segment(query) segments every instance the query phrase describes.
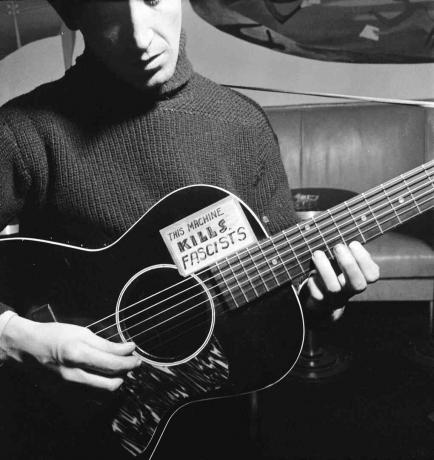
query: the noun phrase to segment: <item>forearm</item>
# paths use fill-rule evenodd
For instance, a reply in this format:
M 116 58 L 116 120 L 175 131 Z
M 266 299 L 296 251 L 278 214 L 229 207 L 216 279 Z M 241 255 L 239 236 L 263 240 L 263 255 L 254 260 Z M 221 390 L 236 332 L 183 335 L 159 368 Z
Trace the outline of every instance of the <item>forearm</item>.
M 94 334 L 88 329 L 78 326 L 60 323 L 41 323 L 32 321 L 12 313 L 6 312 L 0 319 L 5 322 L 0 337 L 0 349 L 4 358 L 14 360 L 20 363 L 40 365 L 59 374 L 62 378 L 71 382 L 80 383 L 99 388 L 114 391 L 122 384 L 124 375 L 128 372 L 141 364 L 141 360 L 132 355 L 135 347 L 134 343 L 117 343 L 106 340 Z

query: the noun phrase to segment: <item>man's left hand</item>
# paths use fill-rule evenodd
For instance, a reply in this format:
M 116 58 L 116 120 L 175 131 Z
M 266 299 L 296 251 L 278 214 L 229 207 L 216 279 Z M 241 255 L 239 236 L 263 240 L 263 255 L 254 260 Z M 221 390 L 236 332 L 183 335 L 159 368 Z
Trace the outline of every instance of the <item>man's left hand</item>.
M 314 251 L 312 259 L 315 268 L 302 288 L 301 295 L 303 306 L 306 312 L 314 313 L 331 312 L 344 306 L 351 297 L 364 291 L 369 284 L 376 282 L 379 278 L 379 267 L 372 259 L 368 251 L 358 241 L 353 241 L 348 246 L 341 244 L 336 245 L 333 249 L 336 263 L 341 273 L 337 274 L 325 253 L 321 251 Z

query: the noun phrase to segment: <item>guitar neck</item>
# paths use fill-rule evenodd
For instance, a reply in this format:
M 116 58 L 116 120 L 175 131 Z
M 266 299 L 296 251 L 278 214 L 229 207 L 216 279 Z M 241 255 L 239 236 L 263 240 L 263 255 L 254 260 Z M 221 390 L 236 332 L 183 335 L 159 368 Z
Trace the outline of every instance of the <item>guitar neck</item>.
M 235 301 L 237 307 L 249 302 L 286 283 L 307 274 L 311 268 L 312 255 L 317 250 L 325 251 L 330 258 L 334 258 L 332 248 L 339 243 L 347 244 L 354 240 L 365 243 L 406 222 L 434 207 L 434 160 L 433 160 L 334 207 L 311 219 L 298 224 L 256 244 L 217 265 L 219 273 L 233 299 L 243 298 L 245 302 Z

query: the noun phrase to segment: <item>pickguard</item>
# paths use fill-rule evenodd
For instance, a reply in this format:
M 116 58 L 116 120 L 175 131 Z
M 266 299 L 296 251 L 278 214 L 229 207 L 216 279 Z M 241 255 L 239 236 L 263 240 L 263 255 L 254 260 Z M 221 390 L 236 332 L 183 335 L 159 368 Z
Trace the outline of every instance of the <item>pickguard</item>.
M 145 363 L 138 369 L 129 374 L 125 383 L 122 388 L 122 405 L 112 424 L 113 431 L 120 437 L 122 446 L 134 456 L 141 454 L 146 450 L 151 457 L 156 445 L 163 432 L 171 414 L 178 408 L 190 400 L 216 391 L 223 386 L 229 377 L 229 364 L 217 340 L 213 337 L 204 350 L 197 356 L 186 363 L 176 367 L 156 366 Z

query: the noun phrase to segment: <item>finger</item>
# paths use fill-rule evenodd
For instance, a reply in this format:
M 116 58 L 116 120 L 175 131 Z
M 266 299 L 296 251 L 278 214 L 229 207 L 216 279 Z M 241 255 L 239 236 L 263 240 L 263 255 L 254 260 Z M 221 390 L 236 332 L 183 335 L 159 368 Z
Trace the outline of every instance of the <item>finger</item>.
M 134 350 L 136 346 L 133 342 L 113 342 L 96 335 L 97 334 L 90 334 L 87 338 L 86 342 L 90 345 L 102 351 L 122 356 L 130 355 Z
M 121 356 L 105 352 L 83 343 L 82 345 L 76 346 L 67 353 L 65 357 L 65 363 L 72 366 L 86 369 L 109 375 L 114 375 L 127 372 L 139 366 L 141 362 L 140 359 L 135 356 Z
M 309 289 L 310 296 L 314 301 L 318 302 L 322 302 L 324 299 L 324 295 L 321 288 L 320 289 L 319 281 L 317 277 L 317 275 L 312 275 L 308 278 L 307 285 L 308 289 Z
M 71 368 L 63 366 L 57 368 L 57 372 L 66 380 L 70 382 L 84 384 L 96 388 L 110 391 L 114 391 L 118 389 L 123 383 L 123 379 L 119 377 L 107 377 L 93 374 L 82 369 L 76 368 Z
M 339 244 L 334 247 L 334 251 L 336 258 L 338 264 L 341 269 L 346 281 L 346 289 L 352 291 L 359 293 L 365 290 L 367 286 L 367 282 L 355 258 L 352 253 L 348 247 L 342 244 Z
M 340 284 L 337 276 L 329 260 L 323 251 L 315 251 L 312 258 L 313 262 L 325 288 L 328 292 L 332 294 L 336 294 L 340 292 L 342 288 Z
M 359 266 L 359 267 L 368 283 L 374 283 L 379 279 L 380 275 L 380 271 L 379 267 L 373 260 L 369 252 L 364 248 L 362 244 L 357 241 L 354 241 L 349 244 L 349 248 L 351 251 Z

